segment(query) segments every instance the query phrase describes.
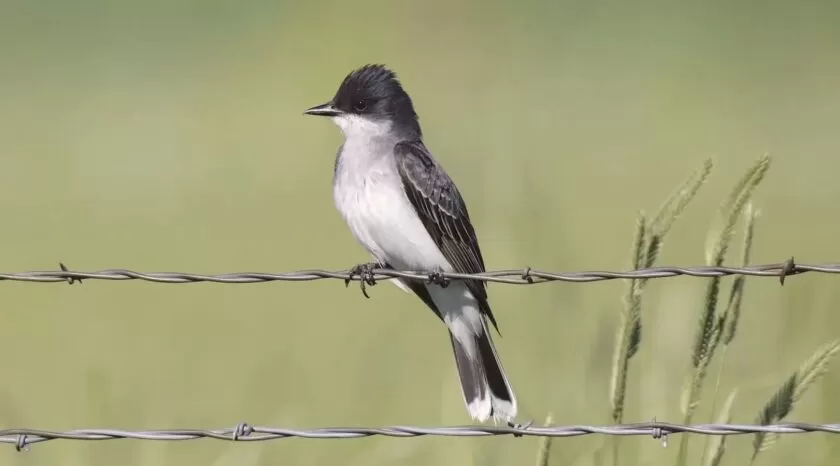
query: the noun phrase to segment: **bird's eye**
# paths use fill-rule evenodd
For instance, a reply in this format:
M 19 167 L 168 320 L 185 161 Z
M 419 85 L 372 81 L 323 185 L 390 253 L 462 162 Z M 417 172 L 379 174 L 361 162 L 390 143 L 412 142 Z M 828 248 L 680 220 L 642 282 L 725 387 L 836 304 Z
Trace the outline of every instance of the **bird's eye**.
M 367 102 L 364 100 L 359 100 L 353 104 L 353 107 L 355 111 L 360 112 L 365 111 L 367 108 Z

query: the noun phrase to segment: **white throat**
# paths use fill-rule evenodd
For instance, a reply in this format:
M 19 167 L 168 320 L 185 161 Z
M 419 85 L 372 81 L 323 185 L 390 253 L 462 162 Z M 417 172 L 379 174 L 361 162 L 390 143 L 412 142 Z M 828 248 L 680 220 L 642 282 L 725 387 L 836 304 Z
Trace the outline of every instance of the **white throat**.
M 394 145 L 398 142 L 396 134 L 392 131 L 393 127 L 392 122 L 386 119 L 372 119 L 350 114 L 346 114 L 330 118 L 341 129 L 345 137 L 342 153 L 342 157 L 346 163 L 357 163 L 363 166 L 381 158 L 392 154 Z
M 352 114 L 344 114 L 330 118 L 341 129 L 347 139 L 368 139 L 391 138 L 392 122 L 386 119 L 374 119 Z

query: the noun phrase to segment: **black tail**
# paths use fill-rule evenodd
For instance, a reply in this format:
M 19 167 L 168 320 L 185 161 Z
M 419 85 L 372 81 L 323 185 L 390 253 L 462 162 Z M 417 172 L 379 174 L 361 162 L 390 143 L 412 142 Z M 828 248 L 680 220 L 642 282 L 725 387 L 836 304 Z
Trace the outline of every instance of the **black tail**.
M 450 331 L 450 337 L 452 344 L 464 399 L 471 417 L 479 421 L 484 421 L 491 417 L 508 421 L 515 417 L 517 409 L 515 396 L 502 368 L 489 333 L 484 324 L 482 334 L 474 335 L 474 339 L 465 344 L 455 338 Z

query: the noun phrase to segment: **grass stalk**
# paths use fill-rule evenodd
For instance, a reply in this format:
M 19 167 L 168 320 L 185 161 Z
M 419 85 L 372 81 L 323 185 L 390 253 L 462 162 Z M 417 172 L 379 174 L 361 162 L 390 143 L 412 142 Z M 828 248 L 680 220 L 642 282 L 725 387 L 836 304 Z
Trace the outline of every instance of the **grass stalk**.
M 718 436 L 712 436 L 711 440 L 707 446 L 704 462 L 704 466 L 719 466 L 725 452 L 727 436 L 720 435 Z M 737 391 L 733 390 L 727 398 L 715 422 L 719 424 L 727 424 L 731 422 L 731 413 L 732 407 Z
M 665 238 L 671 228 L 693 199 L 710 174 L 713 164 L 711 159 L 706 159 L 702 167 L 685 180 L 669 197 L 651 221 L 647 221 L 644 213 L 640 213 L 637 220 L 631 255 L 633 268 L 638 269 L 653 266 L 663 246 Z M 628 371 L 630 362 L 637 352 L 641 343 L 642 331 L 641 317 L 642 293 L 647 280 L 641 278 L 627 281 L 628 286 L 624 299 L 620 322 L 616 337 L 616 342 L 612 364 L 612 372 L 610 383 L 611 416 L 614 422 L 619 424 L 623 421 Z M 618 464 L 618 448 L 620 439 L 612 438 L 613 465 Z
M 744 294 L 745 276 L 739 275 L 734 280 L 730 289 L 729 298 L 722 318 L 723 326 L 722 345 L 720 361 L 717 372 L 712 398 L 711 411 L 715 413 L 718 396 L 721 386 L 722 375 L 725 368 L 727 351 L 736 334 L 741 311 L 741 306 Z M 741 250 L 740 266 L 745 267 L 750 263 L 750 259 L 756 219 L 758 213 L 749 202 L 745 208 L 744 217 L 745 221 L 743 239 Z M 713 450 L 709 442 L 717 442 L 706 436 L 706 454 Z M 719 444 L 722 449 L 725 442 Z
M 614 353 L 610 391 L 611 395 L 612 417 L 615 423 L 620 424 L 623 418 L 626 389 L 627 374 L 630 360 L 637 350 L 641 337 L 641 302 L 642 280 L 630 280 L 626 295 Z M 646 241 L 646 223 L 644 213 L 640 213 L 637 222 L 632 254 L 634 270 L 640 268 L 646 261 L 645 255 L 647 250 Z M 612 438 L 613 465 L 618 465 L 619 438 Z
M 642 286 L 641 280 L 630 280 L 625 298 L 613 360 L 610 393 L 611 391 L 612 417 L 613 421 L 617 423 L 622 422 L 626 389 L 626 381 L 629 362 L 637 350 L 640 342 L 641 331 L 635 329 L 640 327 L 641 296 Z M 633 269 L 640 269 L 645 262 L 646 244 L 646 223 L 644 213 L 640 213 L 637 222 L 633 246 Z
M 717 306 L 721 280 L 719 276 L 710 279 L 705 295 L 704 306 L 701 316 L 692 354 L 692 364 L 693 370 L 689 378 L 689 382 L 683 391 L 681 407 L 684 415 L 683 424 L 690 424 L 700 401 L 700 396 L 709 366 L 725 329 L 726 317 L 717 311 Z M 756 187 L 760 184 L 770 164 L 770 158 L 765 155 L 758 160 L 740 179 L 721 208 L 719 218 L 720 226 L 712 231 L 706 250 L 706 264 L 712 266 L 721 266 L 725 259 L 732 240 L 736 224 Z M 677 459 L 677 466 L 684 466 L 687 458 L 689 436 L 681 436 Z
M 710 157 L 703 161 L 702 167 L 685 180 L 681 186 L 669 197 L 649 223 L 648 240 L 648 250 L 646 256 L 645 267 L 652 267 L 657 260 L 666 236 L 676 221 L 694 198 L 709 176 L 713 167 L 713 161 Z
M 546 436 L 540 439 L 538 448 L 537 452 L 536 463 L 537 466 L 548 466 L 550 458 L 550 450 L 553 438 L 553 437 Z M 552 415 L 550 412 L 545 419 L 544 426 L 548 426 L 552 423 L 553 419 Z
M 840 339 L 830 342 L 819 349 L 790 376 L 786 380 L 765 405 L 761 411 L 756 422 L 762 425 L 776 423 L 782 420 L 788 415 L 810 386 L 820 378 L 827 370 L 832 360 L 840 350 Z M 768 449 L 776 442 L 779 434 L 765 433 L 756 433 L 753 444 L 754 449 L 750 464 L 754 463 L 759 453 Z

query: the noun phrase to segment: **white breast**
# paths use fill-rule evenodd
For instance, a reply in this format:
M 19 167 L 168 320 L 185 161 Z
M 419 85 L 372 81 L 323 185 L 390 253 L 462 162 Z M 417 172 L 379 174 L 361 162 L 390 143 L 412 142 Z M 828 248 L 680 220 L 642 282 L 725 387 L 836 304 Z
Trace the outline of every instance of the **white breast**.
M 336 206 L 355 237 L 376 260 L 401 270 L 441 270 L 452 273 L 453 269 L 429 235 L 404 191 L 394 157 L 394 146 L 397 140 L 390 134 L 390 125 L 349 115 L 343 115 L 333 119 L 345 134 L 345 142 L 340 153 L 334 176 L 333 194 Z M 427 285 L 430 295 L 456 338 L 469 348 L 473 344 L 473 336 L 483 331 L 483 321 L 475 299 L 461 281 L 444 288 Z M 397 279 L 390 281 L 408 291 Z
M 341 152 L 335 175 L 333 193 L 336 206 L 355 237 L 377 261 L 386 262 L 396 269 L 430 270 L 441 269 L 448 272 L 452 269 L 426 230 L 404 192 L 393 155 L 393 145 L 397 142 L 386 138 L 367 138 L 347 137 Z

